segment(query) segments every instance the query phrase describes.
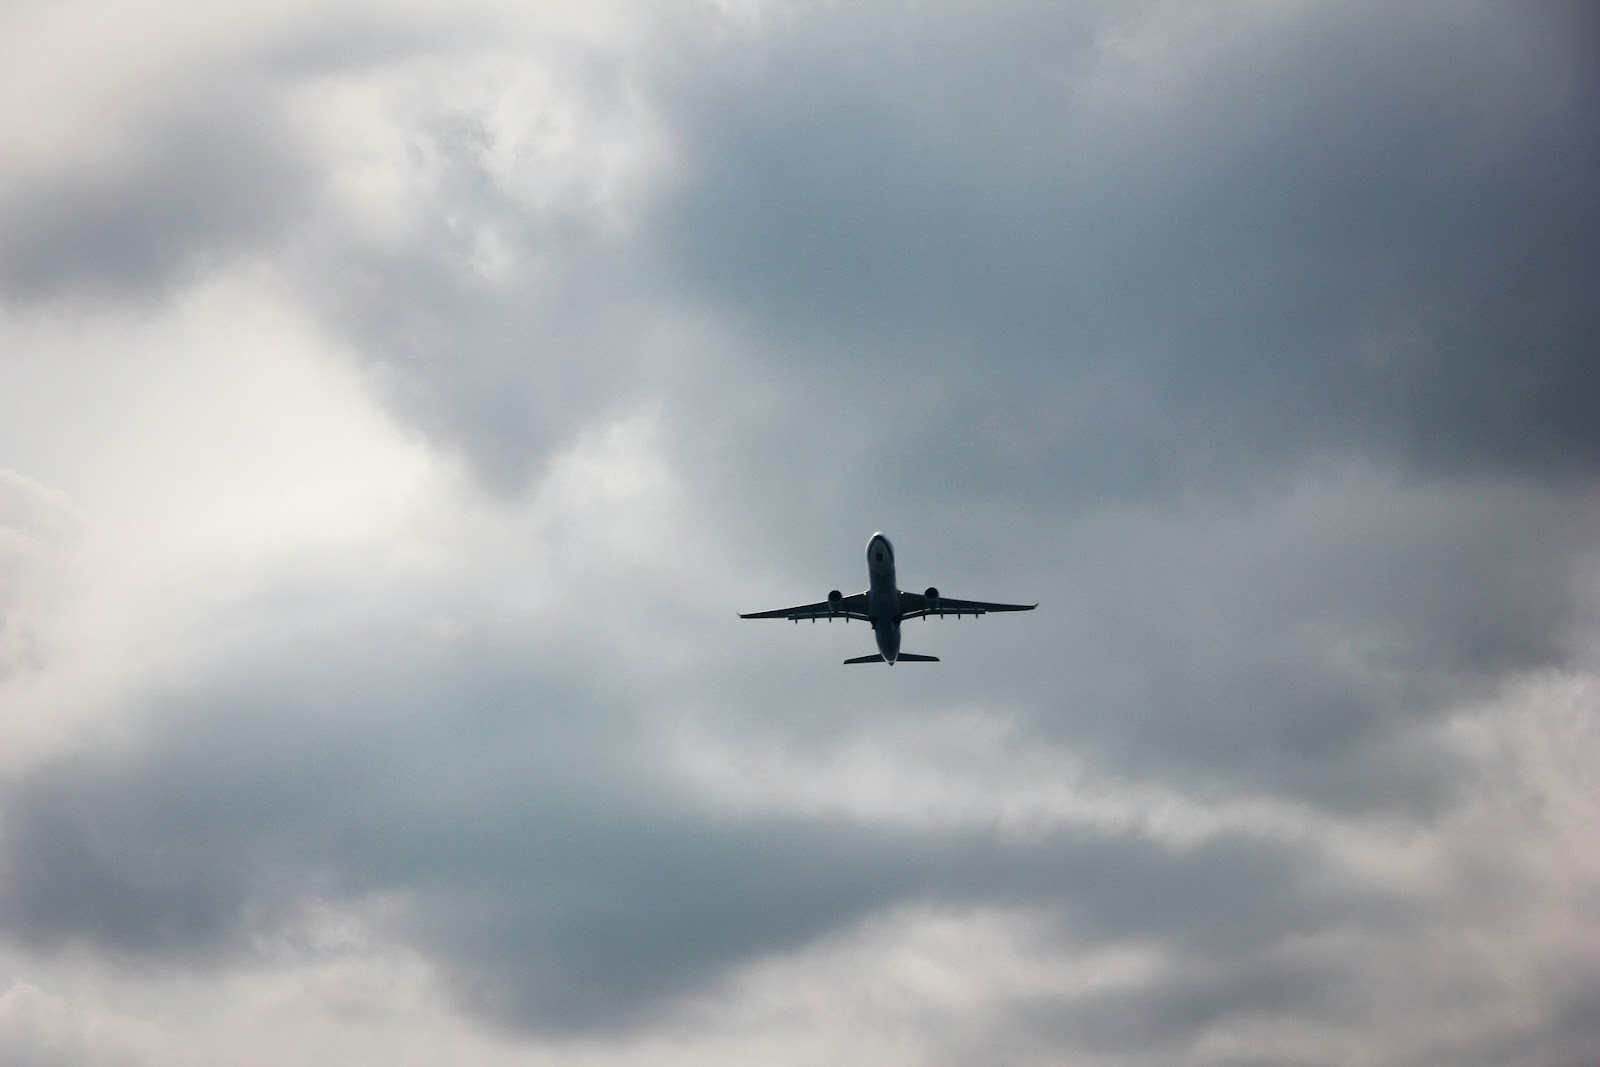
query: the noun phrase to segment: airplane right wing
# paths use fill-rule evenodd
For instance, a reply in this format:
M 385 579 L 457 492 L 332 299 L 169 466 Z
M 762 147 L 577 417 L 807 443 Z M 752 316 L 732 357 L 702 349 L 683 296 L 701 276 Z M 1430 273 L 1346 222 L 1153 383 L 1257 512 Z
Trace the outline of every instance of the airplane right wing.
M 907 620 L 920 617 L 954 615 L 960 616 L 971 615 L 975 616 L 993 612 L 1027 611 L 1036 609 L 1037 604 L 1016 604 L 961 600 L 942 596 L 933 601 L 922 594 L 901 592 L 901 618 Z
M 866 596 L 864 592 L 848 596 L 842 596 L 837 600 L 830 600 L 787 608 L 745 614 L 741 612 L 740 617 L 746 619 L 781 618 L 797 622 L 802 619 L 831 619 L 835 618 L 867 620 L 866 607 Z

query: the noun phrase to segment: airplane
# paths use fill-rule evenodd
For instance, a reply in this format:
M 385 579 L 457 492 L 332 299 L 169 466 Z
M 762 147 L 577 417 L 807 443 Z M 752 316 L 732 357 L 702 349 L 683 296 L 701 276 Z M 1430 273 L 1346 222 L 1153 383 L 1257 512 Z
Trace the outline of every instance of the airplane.
M 863 592 L 844 597 L 838 589 L 830 591 L 826 601 L 787 608 L 739 615 L 745 619 L 784 618 L 792 621 L 842 618 L 868 621 L 872 626 L 879 653 L 844 660 L 844 664 L 914 662 L 939 662 L 938 657 L 900 652 L 901 624 L 904 620 L 935 615 L 981 615 L 985 613 L 1034 610 L 1038 604 L 1024 605 L 961 600 L 942 597 L 937 588 L 929 587 L 921 594 L 901 591 L 897 588 L 894 549 L 888 538 L 881 531 L 873 534 L 866 547 L 869 588 Z

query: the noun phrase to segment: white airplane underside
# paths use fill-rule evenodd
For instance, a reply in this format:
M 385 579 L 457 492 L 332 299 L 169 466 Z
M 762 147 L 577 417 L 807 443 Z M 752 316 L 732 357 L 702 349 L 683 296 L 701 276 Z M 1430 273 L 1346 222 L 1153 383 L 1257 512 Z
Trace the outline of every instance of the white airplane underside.
M 837 619 L 866 621 L 872 626 L 879 653 L 848 659 L 844 663 L 938 662 L 938 657 L 900 652 L 901 624 L 904 620 L 934 616 L 976 616 L 988 613 L 1033 610 L 1038 604 L 1025 605 L 964 600 L 943 597 L 935 587 L 929 587 L 922 594 L 901 591 L 897 588 L 893 545 L 882 532 L 874 534 L 867 546 L 868 590 L 845 597 L 839 590 L 832 590 L 825 601 L 792 607 L 739 615 L 747 619 L 781 618 L 797 622 L 801 620 Z

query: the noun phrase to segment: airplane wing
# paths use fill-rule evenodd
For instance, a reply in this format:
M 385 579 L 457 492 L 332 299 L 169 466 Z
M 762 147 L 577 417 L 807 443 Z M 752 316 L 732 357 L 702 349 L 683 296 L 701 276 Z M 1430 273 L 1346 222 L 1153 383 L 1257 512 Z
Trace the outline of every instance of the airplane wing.
M 992 612 L 1026 611 L 1035 609 L 1038 604 L 1016 604 L 963 600 L 941 596 L 934 602 L 930 602 L 923 594 L 901 592 L 901 619 L 911 619 L 920 617 L 954 615 L 980 615 Z
M 752 619 L 781 618 L 797 622 L 802 619 L 829 619 L 834 618 L 867 620 L 865 592 L 842 597 L 835 603 L 826 601 L 786 608 L 740 615 L 741 618 Z

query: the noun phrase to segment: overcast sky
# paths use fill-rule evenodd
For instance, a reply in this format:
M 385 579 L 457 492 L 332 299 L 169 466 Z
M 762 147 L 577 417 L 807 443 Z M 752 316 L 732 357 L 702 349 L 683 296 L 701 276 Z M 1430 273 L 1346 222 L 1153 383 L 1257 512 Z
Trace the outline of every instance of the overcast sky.
M 28 1067 L 375 1064 L 1343 1065 L 1585 1067 L 1600 1036 L 1600 16 L 1582 2 L 628 3 L 12 2 L 0 4 L 0 1062 Z M 862 589 L 867 537 L 894 537 L 904 588 L 1041 604 L 1033 615 L 907 623 L 906 650 L 943 657 L 937 666 L 841 667 L 872 648 L 866 627 L 741 623 L 734 615 Z

